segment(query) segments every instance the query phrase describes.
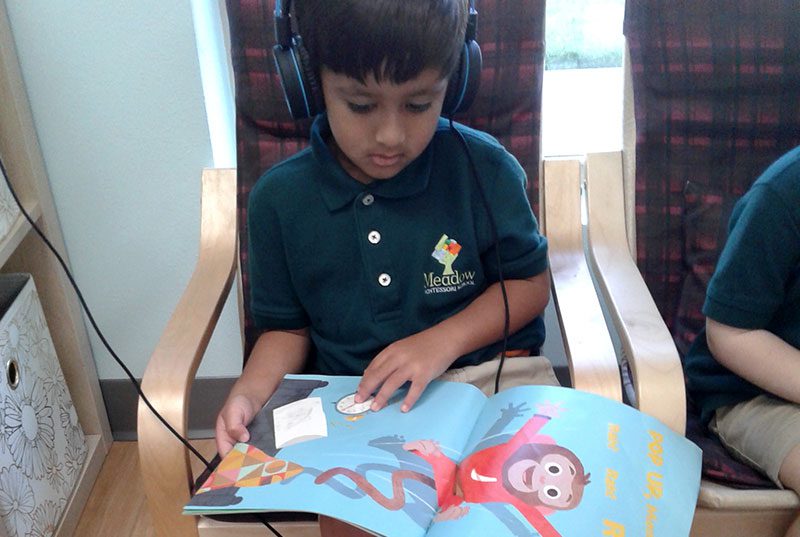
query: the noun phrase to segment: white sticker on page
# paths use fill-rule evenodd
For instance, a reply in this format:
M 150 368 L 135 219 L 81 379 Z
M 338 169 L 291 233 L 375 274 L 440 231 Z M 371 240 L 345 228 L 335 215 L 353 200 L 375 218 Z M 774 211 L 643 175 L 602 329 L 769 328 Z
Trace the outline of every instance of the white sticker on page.
M 322 406 L 321 397 L 311 397 L 293 402 L 273 410 L 275 441 L 276 448 L 280 449 L 287 446 L 319 438 L 327 437 L 327 420 Z

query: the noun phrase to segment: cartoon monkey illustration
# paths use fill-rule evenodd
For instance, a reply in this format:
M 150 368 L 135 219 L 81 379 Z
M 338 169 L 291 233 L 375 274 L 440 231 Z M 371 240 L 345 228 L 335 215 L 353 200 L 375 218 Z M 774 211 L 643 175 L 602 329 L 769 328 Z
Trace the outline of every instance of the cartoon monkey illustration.
M 591 475 L 585 473 L 582 463 L 572 451 L 556 444 L 551 437 L 539 434 L 540 429 L 552 419 L 543 412 L 532 417 L 507 441 L 476 451 L 458 464 L 443 453 L 435 441 L 421 440 L 404 443 L 403 449 L 422 458 L 431 465 L 439 510 L 434 521 L 454 520 L 465 516 L 470 509 L 464 502 L 484 504 L 512 530 L 513 522 L 489 504 L 502 503 L 511 505 L 544 537 L 561 537 L 545 517 L 556 510 L 574 509 L 580 502 Z M 393 497 L 385 496 L 367 481 L 363 475 L 345 468 L 337 467 L 322 473 L 316 478 L 315 483 L 322 484 L 338 475 L 347 477 L 376 502 L 388 509 L 395 510 L 404 505 L 403 479 L 429 483 L 424 474 L 408 470 L 398 470 L 391 475 Z M 523 404 L 517 407 L 509 405 L 502 413 L 501 418 L 487 433 L 485 441 L 521 412 Z M 557 407 L 545 406 L 540 411 L 556 414 Z M 513 527 L 514 534 L 522 534 L 519 527 Z

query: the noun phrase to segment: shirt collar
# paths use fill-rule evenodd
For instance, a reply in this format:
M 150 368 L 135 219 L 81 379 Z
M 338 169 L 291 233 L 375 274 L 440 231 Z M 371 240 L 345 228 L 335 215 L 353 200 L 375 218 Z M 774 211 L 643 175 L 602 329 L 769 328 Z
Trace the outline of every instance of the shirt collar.
M 360 194 L 367 191 L 378 197 L 389 198 L 403 198 L 423 192 L 427 187 L 430 176 L 433 151 L 432 144 L 428 145 L 421 155 L 392 178 L 375 181 L 369 184 L 364 184 L 351 177 L 342 167 L 326 143 L 332 134 L 326 115 L 322 113 L 315 119 L 312 126 L 310 143 L 313 156 L 319 167 L 315 177 L 323 199 L 329 210 L 333 211 L 341 208 L 350 203 Z

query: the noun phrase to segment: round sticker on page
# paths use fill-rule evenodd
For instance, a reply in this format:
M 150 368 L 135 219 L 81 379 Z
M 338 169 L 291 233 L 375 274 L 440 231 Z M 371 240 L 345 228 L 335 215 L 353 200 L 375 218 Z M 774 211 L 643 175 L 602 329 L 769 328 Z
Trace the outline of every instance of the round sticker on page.
M 356 393 L 351 393 L 340 398 L 336 404 L 336 410 L 341 413 L 344 414 L 349 421 L 355 421 L 363 417 L 364 414 L 369 411 L 374 398 L 373 396 L 360 403 L 355 402 Z

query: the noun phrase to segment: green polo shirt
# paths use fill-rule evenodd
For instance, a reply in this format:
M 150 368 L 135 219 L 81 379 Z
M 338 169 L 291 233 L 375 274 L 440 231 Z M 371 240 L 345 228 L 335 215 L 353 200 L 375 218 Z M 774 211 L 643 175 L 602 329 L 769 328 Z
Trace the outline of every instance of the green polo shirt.
M 490 224 L 462 147 L 446 121 L 441 120 L 433 139 L 421 156 L 392 178 L 365 185 L 350 177 L 338 163 L 325 142 L 332 135 L 324 113 L 313 124 L 310 147 L 271 168 L 261 177 L 250 194 L 248 211 L 249 261 L 252 308 L 255 325 L 262 330 L 308 328 L 317 353 L 313 369 L 324 374 L 361 374 L 374 356 L 391 343 L 430 327 L 463 309 L 499 278 Z M 525 194 L 525 174 L 518 163 L 492 136 L 458 125 L 471 149 L 500 237 L 503 275 L 507 280 L 534 276 L 547 269 L 547 242 L 540 234 Z M 509 348 L 539 349 L 544 339 L 544 321 L 539 317 L 510 337 Z M 453 367 L 478 364 L 499 353 L 500 342 L 458 358 Z
M 726 325 L 746 329 L 766 329 L 795 347 L 800 349 L 800 146 L 785 155 L 766 170 L 734 207 L 730 221 L 730 233 L 710 282 L 703 308 L 704 315 Z M 689 393 L 700 409 L 702 419 L 707 422 L 717 408 L 749 400 L 766 392 L 727 369 L 712 357 L 704 329 L 694 341 L 685 359 L 685 364 Z M 752 359 L 771 367 L 766 356 L 754 355 Z

